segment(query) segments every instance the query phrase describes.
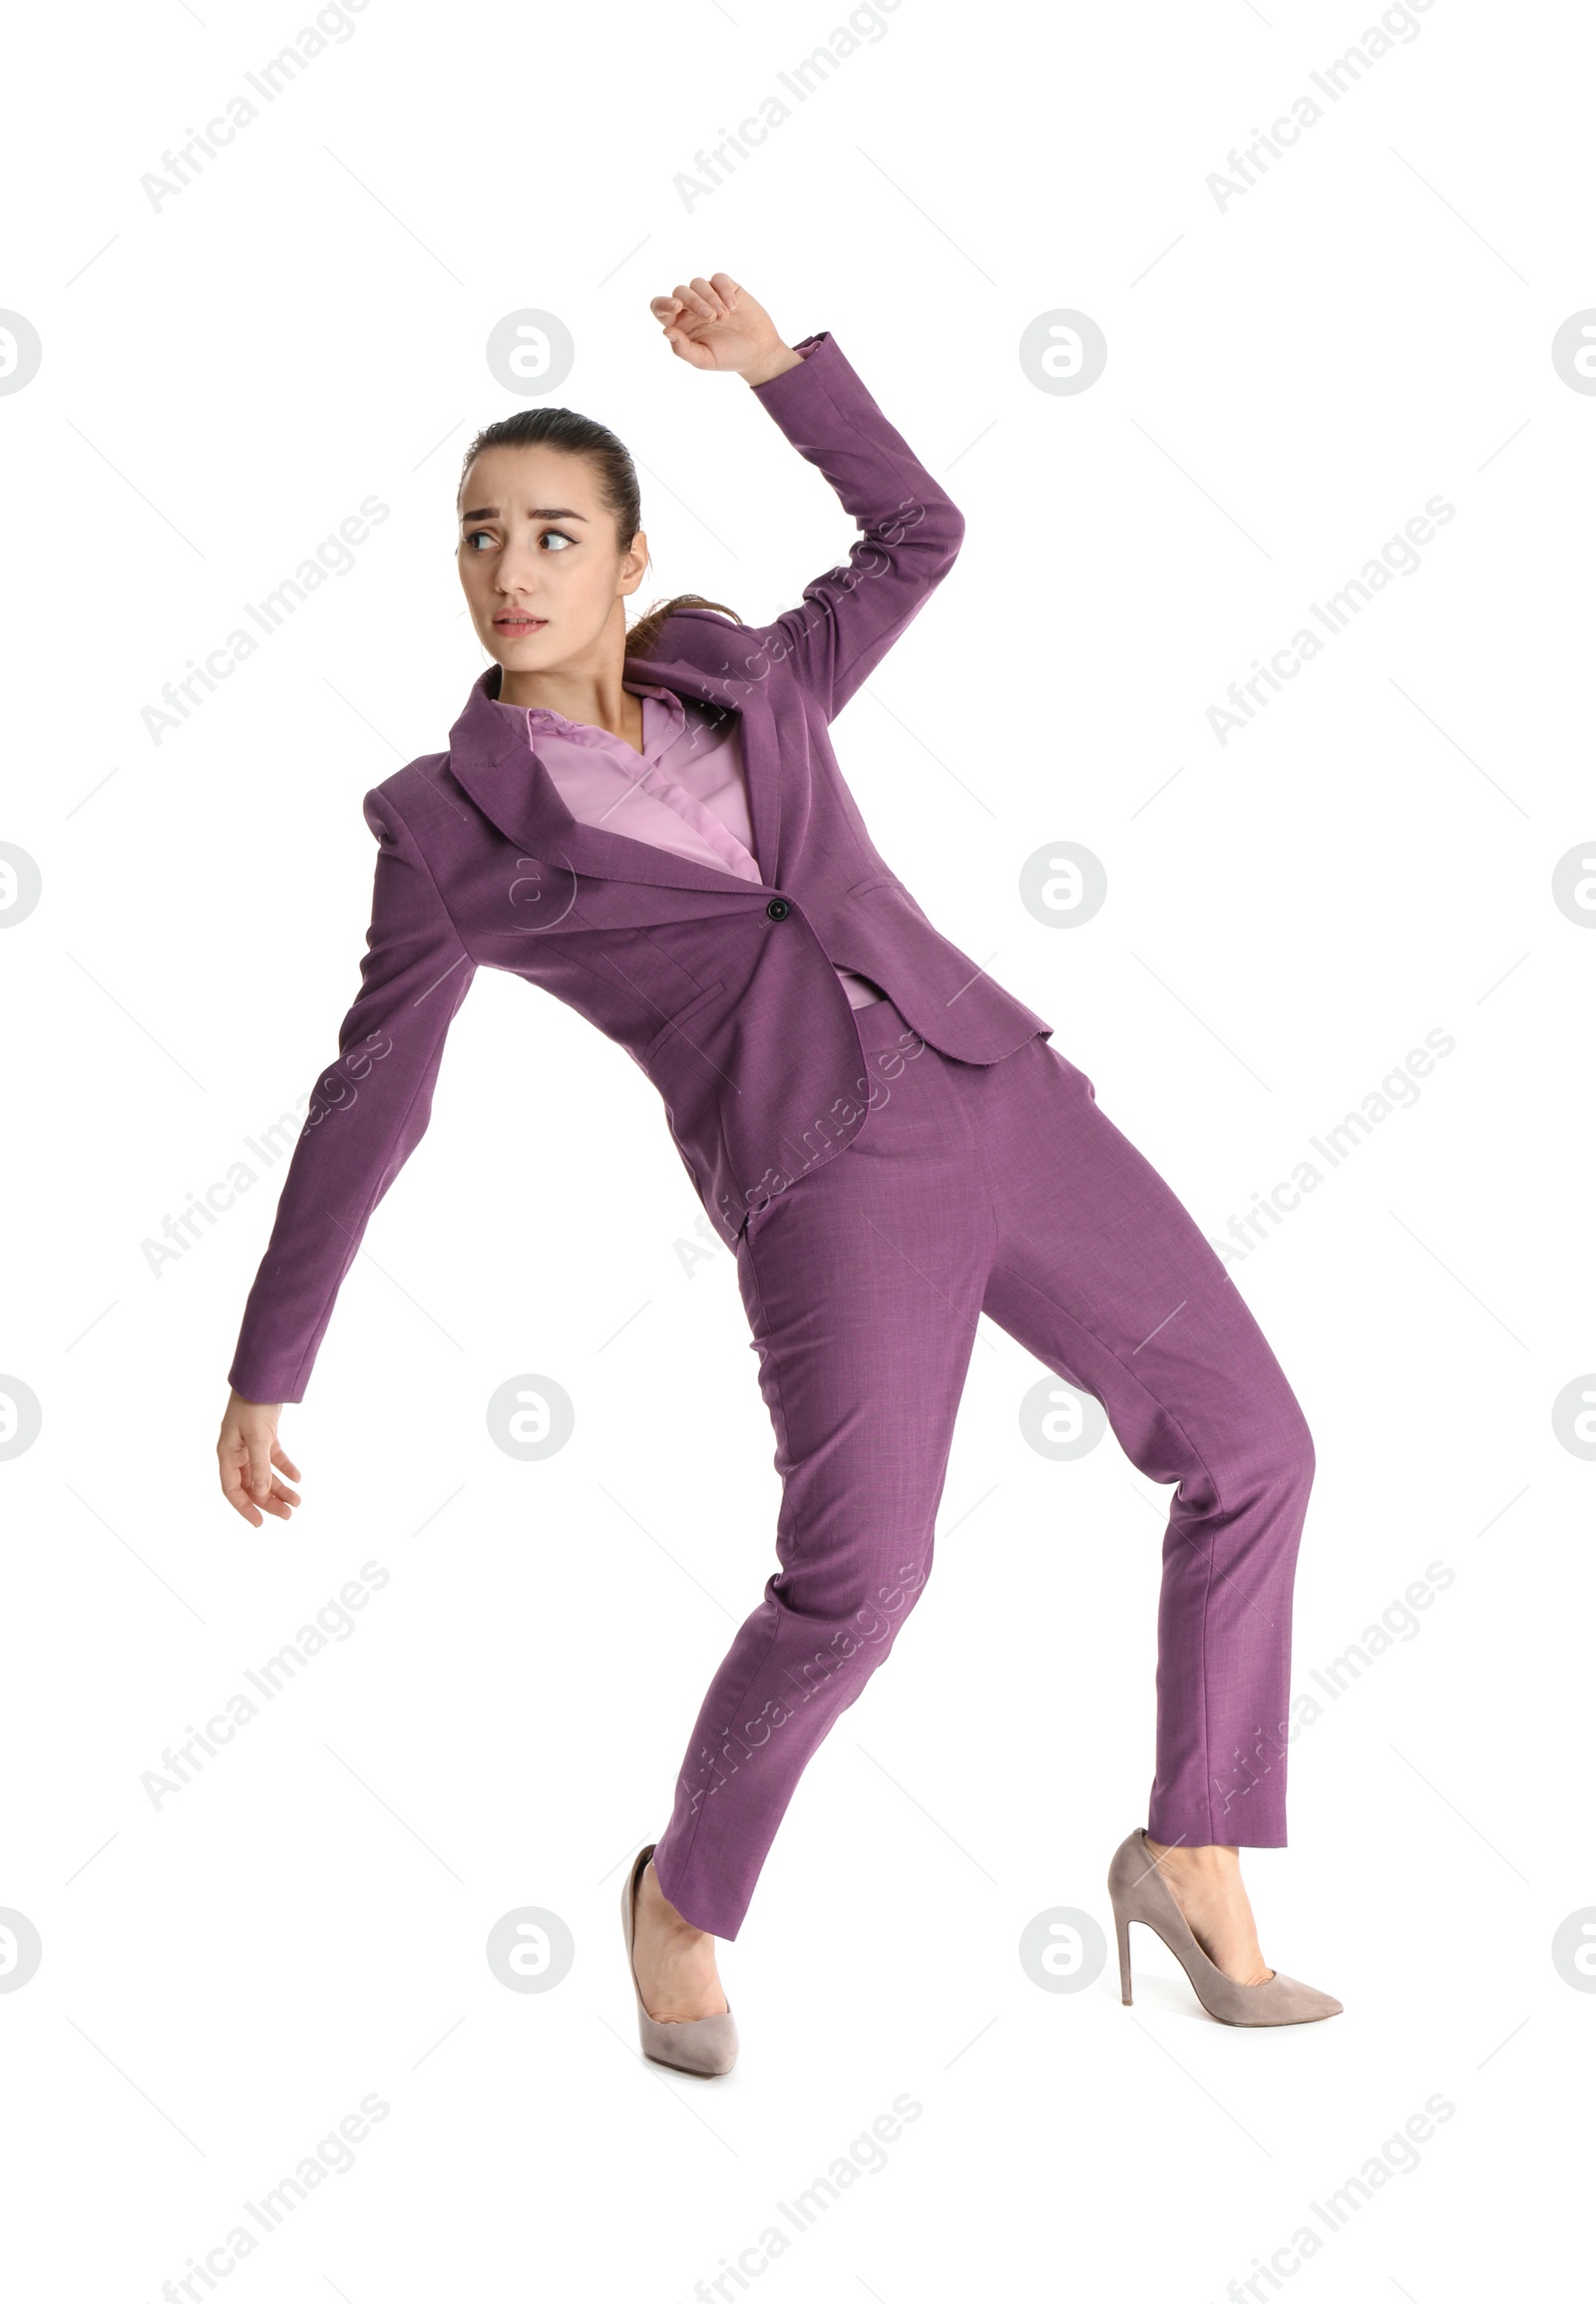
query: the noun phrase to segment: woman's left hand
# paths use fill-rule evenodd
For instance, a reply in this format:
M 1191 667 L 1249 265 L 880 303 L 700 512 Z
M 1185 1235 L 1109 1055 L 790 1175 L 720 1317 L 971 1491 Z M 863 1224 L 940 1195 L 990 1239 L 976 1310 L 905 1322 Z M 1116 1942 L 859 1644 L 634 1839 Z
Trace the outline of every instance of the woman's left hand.
M 724 270 L 708 277 L 695 276 L 690 283 L 678 283 L 673 295 L 652 297 L 649 310 L 660 323 L 673 352 L 697 368 L 741 375 L 751 384 L 761 383 L 799 363 L 802 357 L 783 342 L 764 308 Z

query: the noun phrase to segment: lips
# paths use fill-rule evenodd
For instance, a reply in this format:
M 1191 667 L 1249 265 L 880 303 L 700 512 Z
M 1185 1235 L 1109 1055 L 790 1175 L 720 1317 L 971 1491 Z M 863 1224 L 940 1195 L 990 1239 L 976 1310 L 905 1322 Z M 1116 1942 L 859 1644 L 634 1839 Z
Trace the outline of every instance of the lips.
M 495 627 L 510 636 L 520 636 L 545 627 L 547 619 L 512 612 L 496 616 L 494 620 Z

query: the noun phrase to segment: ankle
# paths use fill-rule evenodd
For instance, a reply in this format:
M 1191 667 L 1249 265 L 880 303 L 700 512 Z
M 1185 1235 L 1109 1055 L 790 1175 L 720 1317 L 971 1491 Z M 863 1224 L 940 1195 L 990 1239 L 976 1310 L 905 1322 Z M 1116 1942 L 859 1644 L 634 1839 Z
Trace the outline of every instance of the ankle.
M 690 1923 L 668 1900 L 658 1882 L 650 1859 L 644 1868 L 639 1881 L 637 1904 L 639 1918 L 685 1947 L 712 1940 L 709 1934 Z
M 1240 1876 L 1239 1847 L 1223 1844 L 1160 1843 L 1147 1833 L 1146 1844 L 1161 1868 L 1219 1882 Z

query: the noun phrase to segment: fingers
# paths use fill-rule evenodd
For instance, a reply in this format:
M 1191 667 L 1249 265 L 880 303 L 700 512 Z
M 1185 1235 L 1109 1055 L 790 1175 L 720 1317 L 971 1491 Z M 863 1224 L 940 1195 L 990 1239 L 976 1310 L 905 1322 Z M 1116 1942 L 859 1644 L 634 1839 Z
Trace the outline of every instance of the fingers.
M 690 283 L 677 283 L 673 294 L 687 316 L 703 321 L 712 321 L 729 317 L 730 307 L 711 280 L 701 275 L 694 277 Z
M 672 294 L 650 298 L 650 312 L 659 323 L 673 353 L 698 368 L 712 368 L 719 363 L 714 340 L 703 333 L 716 323 L 731 320 L 741 292 L 731 274 L 721 271 L 710 277 L 695 275 L 690 282 L 678 282 Z
M 650 298 L 650 311 L 667 329 L 672 321 L 683 317 L 710 320 L 728 318 L 735 308 L 740 294 L 739 285 L 728 272 L 720 271 L 709 277 L 695 276 L 690 283 L 678 282 L 672 295 Z
M 710 307 L 712 317 L 725 318 L 730 316 L 730 303 L 721 293 L 718 282 L 723 279 L 729 281 L 729 275 L 718 274 L 712 279 L 696 275 L 691 284 L 693 289 Z
M 229 1504 L 255 1529 L 263 1525 L 262 1513 L 251 1493 L 248 1483 L 246 1458 L 240 1453 L 234 1461 L 223 1464 L 221 1473 L 223 1493 Z
M 299 1495 L 274 1477 L 267 1497 L 263 1500 L 262 1510 L 284 1521 L 291 1519 L 292 1509 L 300 1503 Z
M 224 1498 L 253 1528 L 261 1527 L 263 1513 L 287 1521 L 301 1500 L 297 1492 L 286 1483 L 303 1478 L 299 1468 L 286 1453 L 277 1435 L 276 1420 L 281 1409 L 244 1402 L 235 1394 L 224 1417 L 217 1443 L 218 1470 Z
M 252 1436 L 245 1442 L 248 1465 L 248 1490 L 256 1504 L 264 1505 L 271 1492 L 270 1435 L 256 1437 Z
M 300 1503 L 299 1494 L 274 1474 L 271 1480 L 267 1509 L 275 1502 L 284 1507 L 279 1516 L 288 1517 L 288 1509 Z M 280 1447 L 274 1443 L 272 1450 L 273 1464 L 291 1480 L 299 1480 L 302 1476 Z
M 247 1482 L 245 1461 L 241 1454 L 236 1459 L 221 1465 L 221 1485 L 226 1500 L 253 1528 L 261 1527 L 265 1513 L 287 1522 L 300 1500 L 299 1495 L 275 1476 L 271 1477 L 264 1495 L 257 1494 Z M 289 1467 L 291 1477 L 298 1478 L 298 1473 Z
M 225 1500 L 254 1527 L 261 1526 L 261 1517 L 249 1500 L 243 1486 L 244 1461 L 240 1456 L 222 1460 L 220 1467 L 221 1484 Z
M 650 300 L 650 312 L 660 322 L 664 335 L 672 350 L 677 356 L 687 356 L 686 348 L 687 340 L 676 323 L 686 316 L 685 307 L 678 297 L 657 296 Z

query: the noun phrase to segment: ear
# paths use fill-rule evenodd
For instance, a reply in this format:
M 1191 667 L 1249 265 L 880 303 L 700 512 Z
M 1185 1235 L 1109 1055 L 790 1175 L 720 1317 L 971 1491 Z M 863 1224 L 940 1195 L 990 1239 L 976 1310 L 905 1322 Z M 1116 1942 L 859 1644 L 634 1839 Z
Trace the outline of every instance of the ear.
M 645 532 L 639 530 L 633 538 L 630 548 L 621 558 L 616 589 L 618 596 L 629 596 L 635 592 L 642 580 L 648 566 L 648 552 Z

